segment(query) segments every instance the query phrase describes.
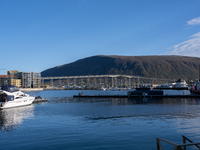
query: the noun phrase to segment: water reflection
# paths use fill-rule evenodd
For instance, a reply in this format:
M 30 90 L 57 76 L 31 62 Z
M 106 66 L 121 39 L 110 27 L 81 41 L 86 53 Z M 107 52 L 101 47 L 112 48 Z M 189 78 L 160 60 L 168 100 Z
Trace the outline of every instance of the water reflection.
M 84 98 L 62 97 L 49 97 L 48 99 L 48 103 L 75 103 L 84 102 L 89 103 L 108 102 L 113 104 L 111 105 L 126 105 L 143 104 L 168 104 L 173 105 L 171 104 L 186 105 L 200 105 L 200 99 L 196 98 L 155 98 L 157 99 L 149 98 Z
M 0 131 L 8 131 L 18 128 L 18 127 L 23 121 L 23 119 L 26 119 L 34 116 L 33 115 L 34 106 L 32 105 L 28 106 L 14 108 L 1 110 L 0 111 Z
M 165 98 L 155 99 L 147 98 L 143 99 L 113 98 L 83 98 L 61 97 L 48 97 L 48 103 L 53 103 L 58 104 L 60 103 L 57 113 L 62 113 L 64 112 L 69 115 L 74 116 L 80 116 L 85 117 L 86 121 L 90 120 L 94 121 L 101 120 L 130 119 L 132 120 L 137 119 L 142 120 L 146 119 L 155 120 L 163 120 L 181 118 L 190 119 L 197 118 L 200 113 L 200 99 L 184 98 Z
M 167 99 L 169 98 L 161 99 L 125 99 L 127 98 L 121 99 L 115 99 L 109 98 L 105 100 L 104 106 L 104 110 L 101 109 L 103 105 L 101 102 L 101 107 L 96 106 L 96 108 L 93 112 L 92 114 L 86 116 L 87 121 L 88 120 L 111 120 L 128 119 L 135 120 L 133 119 L 142 120 L 160 120 L 165 121 L 171 119 L 194 119 L 199 117 L 200 111 L 200 100 L 198 99 L 186 99 L 182 98 L 176 99 Z M 83 98 L 81 101 L 97 102 L 98 101 L 102 102 L 102 100 L 100 99 L 87 99 L 83 100 Z M 112 106 L 113 107 L 108 107 L 108 106 Z M 99 109 L 100 111 L 97 110 Z

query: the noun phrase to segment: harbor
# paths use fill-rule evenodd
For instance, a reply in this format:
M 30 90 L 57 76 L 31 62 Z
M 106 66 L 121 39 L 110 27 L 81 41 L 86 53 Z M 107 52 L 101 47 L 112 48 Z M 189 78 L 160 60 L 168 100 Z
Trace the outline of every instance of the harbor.
M 182 143 L 181 135 L 184 135 L 195 143 L 198 143 L 198 130 L 200 130 L 198 121 L 200 118 L 200 102 L 199 98 L 150 98 L 145 100 L 136 98 L 125 98 L 122 96 L 127 96 L 127 91 L 109 91 L 87 90 L 46 90 L 42 91 L 24 91 L 26 94 L 39 96 L 43 99 L 47 99 L 47 102 L 37 103 L 33 103 L 32 105 L 23 107 L 18 107 L 10 109 L 1 110 L 0 116 L 1 120 L 0 129 L 0 134 L 4 137 L 1 141 L 1 148 L 6 149 L 11 149 L 16 148 L 24 150 L 28 147 L 35 149 L 43 147 L 45 149 L 51 147 L 59 149 L 70 149 L 74 150 L 79 149 L 88 149 L 87 144 L 89 143 L 89 149 L 124 149 L 128 150 L 135 149 L 146 149 L 155 150 L 157 138 L 166 140 L 175 143 Z M 77 94 L 82 93 L 84 95 L 103 95 L 108 96 L 103 98 L 99 97 L 87 97 L 83 98 L 79 97 L 72 97 Z M 182 94 L 182 91 L 169 91 L 165 90 L 164 95 L 171 93 L 178 95 Z M 170 145 L 162 144 L 165 149 L 173 149 Z M 9 139 L 12 146 L 7 145 L 6 143 Z M 118 98 L 114 97 L 111 95 L 122 95 Z M 27 144 L 23 147 L 22 141 Z M 186 92 L 185 90 L 185 94 L 190 94 Z
M 191 150 L 200 149 L 200 27 L 200 1 L 189 1 L 175 0 L 168 1 L 110 0 L 39 0 L 35 1 L 21 0 L 1 0 L 0 4 L 1 16 L 1 52 L 0 85 L 0 150 L 113 150 Z

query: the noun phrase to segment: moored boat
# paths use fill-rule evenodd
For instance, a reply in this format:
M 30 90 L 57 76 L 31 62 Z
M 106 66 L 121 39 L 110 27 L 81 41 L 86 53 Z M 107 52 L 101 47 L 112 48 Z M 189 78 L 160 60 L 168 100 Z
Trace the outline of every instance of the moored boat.
M 185 80 L 184 79 L 180 79 L 178 80 L 174 83 L 166 83 L 159 85 L 156 87 L 154 87 L 154 89 L 167 90 L 188 90 L 188 86 Z
M 195 81 L 195 85 L 191 87 L 190 91 L 192 95 L 193 94 L 200 94 L 200 79 Z
M 32 104 L 32 103 L 34 100 L 36 98 L 27 94 L 22 93 L 24 92 L 19 91 L 19 88 L 15 86 L 9 85 L 5 85 L 7 86 L 2 86 L 0 92 L 0 109 L 10 108 L 15 107 L 23 106 Z
M 136 88 L 135 90 L 127 92 L 128 95 L 163 95 L 163 91 L 159 90 L 152 90 L 152 88 L 148 87 L 142 87 L 140 88 Z

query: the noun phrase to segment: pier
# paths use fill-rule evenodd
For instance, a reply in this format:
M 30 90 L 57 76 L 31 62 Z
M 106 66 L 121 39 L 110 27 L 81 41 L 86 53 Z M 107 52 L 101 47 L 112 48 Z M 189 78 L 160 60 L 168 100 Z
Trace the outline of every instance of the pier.
M 75 95 L 72 97 L 87 98 L 142 98 L 140 99 L 145 98 L 200 98 L 200 95 Z
M 47 102 L 47 99 L 36 99 L 32 102 L 35 103 Z

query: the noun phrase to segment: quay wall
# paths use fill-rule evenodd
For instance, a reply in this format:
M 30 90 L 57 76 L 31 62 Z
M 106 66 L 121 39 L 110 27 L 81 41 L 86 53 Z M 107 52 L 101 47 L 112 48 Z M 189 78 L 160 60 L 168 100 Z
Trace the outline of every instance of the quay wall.
M 20 91 L 42 91 L 44 89 L 42 88 L 20 88 Z

